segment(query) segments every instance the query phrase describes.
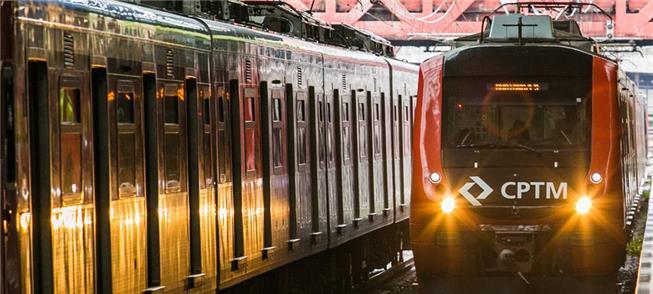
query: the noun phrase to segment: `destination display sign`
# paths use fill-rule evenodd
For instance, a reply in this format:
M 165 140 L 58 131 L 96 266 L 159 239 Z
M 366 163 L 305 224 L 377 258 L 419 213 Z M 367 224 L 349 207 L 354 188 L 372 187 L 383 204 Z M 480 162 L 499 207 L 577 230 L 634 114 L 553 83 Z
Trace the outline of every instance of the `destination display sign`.
M 487 86 L 488 90 L 504 92 L 508 91 L 513 92 L 533 92 L 544 91 L 548 90 L 549 86 L 547 83 L 531 82 L 501 82 L 499 83 L 489 83 Z

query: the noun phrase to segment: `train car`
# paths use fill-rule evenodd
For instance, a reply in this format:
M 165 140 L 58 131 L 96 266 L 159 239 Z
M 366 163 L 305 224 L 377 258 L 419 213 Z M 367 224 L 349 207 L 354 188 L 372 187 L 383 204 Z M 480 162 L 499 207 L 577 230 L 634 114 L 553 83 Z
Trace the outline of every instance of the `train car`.
M 0 4 L 1 106 L 2 167 L 0 204 L 5 238 L 0 239 L 0 293 L 133 293 L 138 292 L 203 293 L 257 283 L 256 277 L 264 273 L 276 274 L 277 289 L 287 289 L 288 283 L 342 291 L 362 280 L 376 267 L 395 261 L 407 238 L 406 212 L 410 197 L 396 181 L 408 172 L 402 163 L 409 160 L 389 138 L 408 136 L 407 130 L 391 133 L 389 103 L 416 95 L 417 67 L 372 52 L 389 52 L 388 45 L 352 28 L 332 28 L 280 4 L 230 3 L 236 22 L 213 20 L 116 1 L 61 1 L 11 1 Z M 344 40 L 360 45 L 355 49 L 339 45 Z M 271 16 L 282 12 L 289 16 L 281 22 Z M 299 259 L 309 266 L 293 266 Z M 384 240 L 370 248 L 371 240 Z M 332 29 L 344 35 L 329 36 Z M 340 272 L 336 266 L 352 269 Z
M 518 274 L 523 278 L 531 275 L 562 276 L 614 275 L 624 260 L 628 226 L 636 208 L 636 199 L 645 176 L 646 146 L 646 103 L 636 95 L 636 88 L 619 69 L 618 63 L 598 54 L 592 40 L 581 35 L 578 25 L 572 21 L 556 21 L 545 15 L 510 14 L 494 16 L 486 30 L 479 34 L 456 40 L 457 48 L 428 60 L 421 65 L 413 141 L 413 167 L 410 230 L 418 275 L 426 282 L 430 276 Z

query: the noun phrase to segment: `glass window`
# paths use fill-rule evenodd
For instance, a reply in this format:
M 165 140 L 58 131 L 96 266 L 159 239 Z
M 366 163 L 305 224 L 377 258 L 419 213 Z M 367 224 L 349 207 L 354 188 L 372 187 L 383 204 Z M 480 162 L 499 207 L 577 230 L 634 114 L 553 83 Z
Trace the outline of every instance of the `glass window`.
M 350 127 L 348 126 L 343 126 L 342 132 L 343 150 L 343 156 L 345 160 L 349 160 L 351 157 L 351 144 Z
M 363 158 L 367 157 L 367 140 L 366 128 L 364 125 L 360 125 L 359 128 L 359 135 L 358 133 L 359 139 L 359 154 L 361 158 Z
M 375 105 L 375 119 L 376 121 L 380 120 L 380 112 L 379 105 L 377 102 Z
M 220 122 L 224 122 L 224 110 L 225 112 L 224 105 L 224 101 L 223 97 L 218 97 L 218 101 L 217 99 L 218 105 L 218 121 Z
M 306 151 L 307 147 L 306 146 L 307 140 L 306 135 L 307 137 L 307 131 L 305 127 L 299 127 L 297 130 L 297 150 L 298 164 L 303 165 L 301 164 L 306 164 L 307 160 Z
M 165 133 L 164 159 L 164 163 L 166 186 L 166 190 L 170 190 L 174 191 L 180 189 L 181 178 L 180 171 L 180 164 L 181 148 L 179 140 L 180 136 L 178 133 Z
M 136 193 L 136 183 L 135 164 L 136 160 L 135 149 L 135 135 L 130 133 L 118 134 L 118 189 L 120 196 L 128 196 Z
M 204 133 L 203 142 L 203 168 L 204 176 L 206 187 L 210 187 L 213 182 L 213 172 L 212 167 L 213 159 L 212 161 L 211 142 L 211 133 Z
M 203 100 L 203 114 L 202 112 L 203 117 L 203 121 L 205 125 L 209 125 L 211 124 L 210 103 L 210 99 L 207 97 L 206 96 Z
M 69 123 L 81 123 L 80 110 L 80 90 L 75 88 L 61 88 L 59 92 L 59 100 L 60 118 L 60 122 Z
M 305 120 L 305 104 L 304 100 L 298 100 L 297 103 L 297 121 L 300 122 L 304 122 Z
M 445 88 L 444 113 L 447 122 L 444 137 L 446 146 L 459 148 L 471 146 L 479 148 L 525 149 L 524 147 L 539 149 L 589 148 L 589 122 L 591 108 L 590 89 L 591 81 L 584 78 L 547 79 L 547 83 L 496 82 L 480 81 L 460 78 L 451 80 L 451 88 Z M 466 87 L 460 87 L 461 83 L 465 83 Z
M 244 121 L 248 122 L 255 121 L 255 102 L 253 97 L 247 97 L 245 101 L 244 110 Z
M 219 130 L 218 135 L 218 147 L 219 145 L 218 153 L 219 169 L 220 181 L 222 182 L 226 181 L 227 170 L 229 165 L 226 163 L 229 159 L 230 155 L 228 154 L 229 150 L 228 148 L 226 134 L 228 133 L 224 130 Z
M 165 123 L 172 124 L 179 124 L 179 101 L 178 96 L 174 95 L 175 96 L 165 96 L 164 99 L 164 109 Z
M 282 150 L 283 146 L 282 129 L 280 128 L 273 128 L 272 138 L 273 140 L 273 165 L 275 168 L 278 167 L 282 167 L 283 165 L 283 155 Z
M 378 123 L 374 125 L 374 154 L 377 155 L 381 154 L 381 129 L 379 124 Z
M 365 119 L 365 112 L 364 105 L 363 103 L 359 103 L 358 113 L 359 117 L 359 121 L 364 121 Z
M 349 121 L 349 103 L 343 103 L 343 121 Z
M 328 122 L 332 122 L 331 111 L 331 103 L 327 103 L 327 120 Z
M 82 137 L 80 133 L 62 133 L 60 145 L 61 151 L 60 157 L 61 173 L 61 189 L 63 194 L 76 194 L 81 192 L 82 186 L 82 170 L 81 166 L 82 162 L 81 149 L 81 139 Z
M 134 97 L 133 93 L 129 92 L 118 92 L 116 100 L 116 115 L 118 123 L 134 123 Z
M 250 127 L 245 127 L 245 155 L 246 169 L 248 172 L 252 171 L 256 171 L 255 152 L 256 145 L 255 138 L 255 129 Z
M 324 122 L 324 107 L 322 102 L 318 102 L 319 114 L 319 122 Z
M 281 99 L 277 98 L 273 98 L 273 120 L 274 122 L 278 122 L 281 121 Z

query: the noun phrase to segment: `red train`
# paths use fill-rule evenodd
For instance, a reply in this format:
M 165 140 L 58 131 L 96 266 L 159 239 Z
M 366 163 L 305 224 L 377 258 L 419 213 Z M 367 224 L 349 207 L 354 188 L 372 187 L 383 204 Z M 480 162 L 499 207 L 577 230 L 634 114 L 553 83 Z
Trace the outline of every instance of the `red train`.
M 624 259 L 628 222 L 636 207 L 638 190 L 645 176 L 646 144 L 646 104 L 616 62 L 597 54 L 592 40 L 582 37 L 577 22 L 552 20 L 549 16 L 509 14 L 494 17 L 485 32 L 456 40 L 457 48 L 426 61 L 421 65 L 413 137 L 413 179 L 410 230 L 418 275 L 426 280 L 429 275 L 488 275 L 506 273 L 557 275 L 599 275 L 614 274 Z

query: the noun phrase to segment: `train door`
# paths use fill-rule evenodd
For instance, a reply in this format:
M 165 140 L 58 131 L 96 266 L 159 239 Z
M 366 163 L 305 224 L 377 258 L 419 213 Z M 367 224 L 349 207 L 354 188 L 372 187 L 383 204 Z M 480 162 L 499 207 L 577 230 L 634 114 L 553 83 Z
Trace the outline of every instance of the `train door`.
M 363 92 L 358 95 L 356 91 L 352 91 L 352 102 L 355 103 L 354 122 L 356 123 L 354 131 L 355 144 L 354 155 L 356 187 L 355 200 L 355 212 L 354 225 L 357 226 L 370 211 L 370 185 L 369 158 L 370 154 L 369 150 L 368 125 L 369 118 L 367 113 L 368 105 L 367 97 Z
M 338 207 L 337 212 L 337 228 L 338 234 L 344 234 L 345 227 L 352 222 L 354 215 L 354 188 L 353 184 L 354 178 L 352 140 L 353 142 L 352 131 L 352 102 L 351 97 L 344 92 L 341 96 L 339 90 L 334 90 L 334 97 L 336 130 L 335 134 L 336 158 L 336 165 L 340 168 L 337 172 L 337 195 L 339 195 L 337 203 Z
M 310 153 L 310 141 L 311 131 L 309 127 L 309 122 L 310 118 L 309 113 L 310 109 L 309 100 L 305 90 L 296 90 L 294 98 L 289 101 L 288 106 L 288 134 L 289 172 L 290 176 L 289 180 L 290 206 L 290 239 L 288 243 L 291 250 L 300 245 L 298 242 L 304 237 L 310 236 L 312 229 L 311 223 L 312 215 L 311 203 L 312 197 L 312 193 L 310 173 L 311 162 Z
M 378 215 L 380 216 L 383 210 L 385 197 L 384 188 L 384 180 L 382 151 L 383 147 L 382 140 L 381 100 L 379 96 L 368 91 L 367 94 L 368 105 L 369 105 L 367 113 L 369 120 L 369 126 L 367 130 L 369 146 L 368 151 L 370 160 L 369 167 L 370 183 L 369 187 L 370 191 L 370 204 L 369 217 L 371 221 Z
M 337 192 L 337 181 L 336 177 L 337 169 L 335 151 L 335 144 L 334 123 L 335 119 L 334 114 L 334 99 L 335 91 L 325 94 L 325 134 L 326 158 L 327 180 L 327 186 L 329 221 L 329 232 L 334 234 L 334 228 L 337 228 L 338 223 L 339 199 L 339 195 Z
M 262 164 L 261 159 L 260 112 L 259 91 L 255 74 L 252 69 L 257 67 L 252 60 L 246 58 L 244 62 L 243 79 L 244 83 L 239 83 L 237 79 L 230 82 L 231 102 L 232 135 L 233 149 L 232 157 L 233 167 L 233 197 L 235 237 L 234 246 L 234 256 L 232 262 L 232 271 L 242 270 L 244 265 L 255 263 L 261 256 L 264 243 L 264 218 L 263 211 L 264 207 L 262 189 Z
M 213 117 L 214 117 L 208 74 L 208 56 L 199 53 L 198 59 L 200 67 L 197 78 L 186 78 L 186 88 L 188 139 L 188 160 L 190 244 L 190 274 L 188 278 L 188 287 L 198 291 L 206 291 L 216 288 L 215 277 L 216 259 L 216 211 L 214 169 L 214 148 L 212 135 Z
M 148 217 L 147 231 L 148 237 L 148 290 L 164 289 L 172 291 L 184 288 L 189 271 L 189 220 L 187 168 L 187 119 L 184 78 L 183 57 L 184 51 L 156 46 L 157 63 L 156 68 L 156 77 L 152 74 L 146 74 L 144 78 L 146 137 L 146 192 L 147 214 L 154 217 Z
M 308 90 L 309 98 L 308 100 L 311 105 L 309 113 L 310 139 L 311 173 L 311 216 L 311 222 L 312 226 L 310 235 L 312 243 L 318 243 L 321 239 L 321 235 L 326 229 L 326 206 L 327 202 L 326 155 L 325 128 L 325 104 L 323 95 L 317 94 L 314 86 L 309 86 Z
M 94 113 L 95 165 L 95 196 L 97 207 L 96 231 L 98 242 L 97 250 L 98 264 L 98 288 L 103 292 L 130 292 L 141 291 L 146 288 L 146 215 L 144 187 L 143 130 L 143 111 L 141 62 L 131 57 L 108 58 L 107 66 L 94 66 L 92 73 L 92 93 Z M 124 43 L 116 43 L 116 47 L 132 45 Z
M 233 265 L 237 265 L 234 261 L 235 252 L 234 249 L 235 235 L 234 214 L 229 213 L 234 211 L 233 192 L 233 185 L 231 135 L 231 100 L 232 90 L 237 96 L 237 81 L 233 81 L 231 84 L 225 85 L 221 83 L 216 85 L 216 103 L 217 147 L 217 160 L 218 164 L 217 173 L 218 186 L 217 205 L 218 225 L 219 275 L 221 282 L 227 280 L 230 276 Z
M 403 153 L 401 148 L 402 144 L 401 138 L 403 138 L 400 116 L 400 102 L 402 99 L 402 94 L 396 94 L 392 99 L 391 121 L 392 121 L 391 131 L 392 135 L 392 168 L 393 170 L 392 175 L 394 184 L 393 195 L 393 206 L 395 209 L 395 217 L 397 221 L 405 219 L 408 215 L 408 210 L 400 209 L 400 205 L 404 203 L 402 197 L 403 193 L 403 189 L 402 158 Z
M 380 139 L 382 146 L 381 150 L 382 154 L 383 174 L 384 183 L 382 191 L 383 191 L 383 216 L 387 218 L 391 216 L 392 208 L 394 205 L 392 202 L 394 198 L 393 195 L 394 184 L 393 186 L 392 153 L 392 122 L 391 118 L 392 108 L 392 98 L 385 93 L 381 93 L 380 101 L 381 115 L 380 121 L 381 131 L 381 137 Z
M 94 219 L 95 209 L 93 199 L 93 157 L 92 116 L 90 104 L 88 58 L 83 50 L 74 50 L 78 48 L 86 48 L 86 35 L 52 30 L 53 42 L 48 62 L 30 61 L 28 65 L 28 79 L 30 112 L 32 189 L 34 214 L 34 261 L 33 268 L 39 268 L 35 273 L 35 293 L 72 292 L 94 292 Z
M 401 159 L 402 187 L 402 192 L 399 207 L 400 210 L 408 210 L 409 199 L 411 191 L 411 136 L 411 97 L 407 95 L 400 100 L 400 118 L 401 138 L 400 153 Z
M 286 98 L 281 82 L 277 80 L 271 83 L 261 82 L 262 128 L 263 154 L 264 192 L 265 212 L 266 216 L 265 223 L 265 236 L 263 254 L 264 259 L 271 258 L 275 251 L 285 247 L 289 234 L 289 198 L 288 191 L 287 138 Z

